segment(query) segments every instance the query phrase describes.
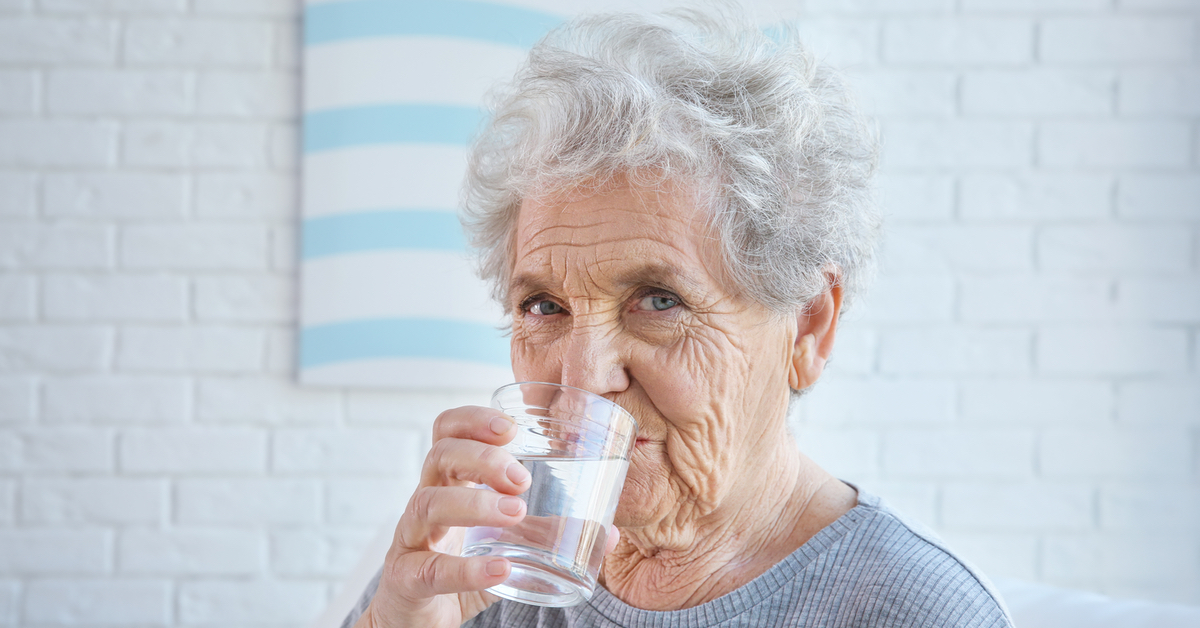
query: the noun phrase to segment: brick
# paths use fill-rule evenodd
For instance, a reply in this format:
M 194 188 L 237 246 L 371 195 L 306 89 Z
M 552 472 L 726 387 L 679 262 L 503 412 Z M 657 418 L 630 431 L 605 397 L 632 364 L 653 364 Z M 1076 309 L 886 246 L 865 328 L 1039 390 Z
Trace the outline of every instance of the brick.
M 355 567 L 361 558 L 365 549 L 374 536 L 375 531 L 371 527 L 364 526 L 359 528 L 339 530 L 283 530 L 273 534 L 271 542 L 271 572 L 286 577 L 322 577 L 340 580 Z
M 908 478 L 986 478 L 1016 480 L 1034 477 L 1034 440 L 1033 432 L 1006 427 L 1002 429 L 913 430 L 891 431 L 884 437 L 881 456 L 883 472 L 889 477 Z
M 217 270 L 242 270 L 261 269 L 266 265 L 267 251 L 266 231 L 259 225 L 224 225 L 190 224 L 166 225 L 139 224 L 124 227 L 120 254 L 121 264 L 129 268 Z
M 286 374 L 290 377 L 293 373 L 297 364 L 295 352 L 296 348 L 295 331 L 293 326 L 283 327 L 276 326 L 265 328 L 267 345 L 266 352 L 266 363 L 263 370 L 264 374 Z
M 99 173 L 48 174 L 44 186 L 44 210 L 46 215 L 54 217 L 87 218 L 149 218 L 180 217 L 184 212 L 188 189 L 186 177 L 178 174 L 107 172 Z
M 51 378 L 45 381 L 43 391 L 43 418 L 48 423 L 176 423 L 187 419 L 190 398 L 189 385 L 187 379 L 156 376 L 135 376 L 106 374 Z
M 107 570 L 110 540 L 107 533 L 97 530 L 35 529 L 0 529 L 0 573 L 19 574 L 23 576 L 59 574 L 101 574 Z
M 951 12 L 955 6 L 953 0 L 808 0 L 804 5 L 805 12 L 876 16 L 880 14 L 939 13 Z
M 1033 250 L 1034 238 L 1033 230 L 1028 227 L 991 225 L 986 227 L 972 225 L 954 226 L 897 226 L 892 229 L 884 250 L 882 266 L 898 273 L 918 273 L 980 271 L 1033 271 L 1034 257 Z
M 883 126 L 883 140 L 888 149 L 883 153 L 882 161 L 886 169 L 941 169 L 1010 167 L 1015 168 L 1027 167 L 1033 163 L 1034 140 L 1033 127 L 1024 122 L 963 120 L 946 121 L 906 121 L 886 122 Z
M 1118 5 L 1124 9 L 1148 9 L 1152 10 L 1161 9 L 1195 9 L 1194 0 L 1118 0 Z
M 874 116 L 953 116 L 957 110 L 957 78 L 952 71 L 910 71 L 890 69 L 886 71 L 876 71 L 864 73 L 855 73 L 853 83 L 865 109 Z
M 14 172 L 0 172 L 0 217 L 31 217 L 36 213 L 37 191 L 36 193 L 37 180 L 33 174 Z
M 299 125 L 290 123 L 270 125 L 268 130 L 267 145 L 268 162 L 271 168 L 296 172 L 300 166 L 300 157 L 303 152 L 301 142 Z
M 264 565 L 265 545 L 261 532 L 247 530 L 220 530 L 183 528 L 168 530 L 125 530 L 119 537 L 117 552 L 117 571 L 122 574 L 178 576 L 252 576 L 262 574 Z
M 202 13 L 245 15 L 259 15 L 294 16 L 297 10 L 295 3 L 291 0 L 198 0 L 195 4 L 196 11 Z
M 186 9 L 186 0 L 40 0 L 39 5 L 45 10 L 60 12 L 102 12 L 106 13 L 115 12 L 181 12 Z
M 0 372 L 40 370 L 67 371 L 100 370 L 111 361 L 112 347 L 112 334 L 110 330 L 99 327 L 20 326 L 10 325 L 0 328 Z
M 896 274 L 883 277 L 876 281 L 864 298 L 861 309 L 857 312 L 858 320 L 865 322 L 915 322 L 950 321 L 954 314 L 955 287 L 953 278 L 942 274 L 902 275 Z M 918 299 L 912 295 L 922 295 Z
M 969 220 L 1004 220 L 1041 222 L 1103 218 L 1111 215 L 1113 179 L 1106 175 L 1062 173 L 1049 175 L 1030 173 L 1011 175 L 987 174 L 968 174 L 962 177 L 960 187 L 960 205 L 962 217 Z
M 1117 301 L 1117 311 L 1123 319 L 1140 322 L 1145 321 L 1189 323 L 1200 321 L 1200 277 L 1193 276 L 1185 278 L 1152 277 L 1135 280 L 1118 280 Z
M 1055 428 L 1046 430 L 1042 435 L 1040 454 L 1040 469 L 1044 477 L 1051 478 L 1146 480 L 1165 481 L 1182 479 L 1186 477 L 1190 460 L 1190 449 L 1185 430 L 1165 428 L 1153 429 L 1141 427 L 1134 429 L 1089 427 L 1085 429 Z
M 273 67 L 293 70 L 297 70 L 301 64 L 301 58 L 304 47 L 303 41 L 301 20 L 293 19 L 285 22 L 277 22 L 274 26 L 274 34 Z
M 880 480 L 861 484 L 862 488 L 880 497 L 894 509 L 907 519 L 915 521 L 927 526 L 932 526 L 938 522 L 938 489 L 929 483 L 899 480 Z
M 1030 581 L 1036 581 L 1039 564 L 1039 542 L 1037 536 L 1032 534 L 1017 534 L 955 533 L 947 532 L 944 538 L 954 553 L 968 561 L 990 577 L 1020 578 Z
M 1121 216 L 1138 219 L 1174 219 L 1191 220 L 1195 218 L 1197 206 L 1200 206 L 1200 176 L 1176 174 L 1142 173 L 1129 173 L 1121 177 L 1118 184 L 1117 205 L 1118 212 Z
M 1083 485 L 1044 482 L 990 483 L 953 483 L 946 486 L 942 494 L 942 525 L 958 530 L 992 530 L 1008 532 L 1026 531 L 1043 533 L 1058 530 L 1087 530 L 1093 526 L 1094 497 L 1093 490 Z
M 123 163 L 131 165 L 156 168 L 170 168 L 191 164 L 191 149 L 194 133 L 194 124 L 186 124 L 178 122 L 132 120 L 124 125 L 121 141 L 121 159 Z
M 877 63 L 879 56 L 879 30 L 876 24 L 859 19 L 818 18 L 799 20 L 793 23 L 802 40 L 815 56 L 837 67 L 863 66 Z
M 200 74 L 197 91 L 197 111 L 202 115 L 275 118 L 295 118 L 298 114 L 298 99 L 297 74 L 290 72 L 257 72 L 213 71 Z
M 127 164 L 152 168 L 190 166 L 246 168 L 266 165 L 269 157 L 268 140 L 269 127 L 259 123 L 231 122 L 197 122 L 185 123 L 162 121 L 133 121 L 125 125 L 122 141 L 122 159 Z
M 1177 271 L 1186 270 L 1190 266 L 1191 234 L 1175 227 L 1163 226 L 1139 226 L 1126 224 L 1121 226 L 1111 225 L 1085 226 L 1057 226 L 1042 228 L 1037 244 L 1039 261 L 1042 269 L 1054 271 L 1109 271 L 1127 273 L 1132 272 Z
M 213 277 L 197 278 L 195 288 L 197 317 L 201 320 L 257 322 L 290 322 L 295 317 L 291 307 L 294 302 L 292 278 L 264 275 L 251 276 Z
M 1042 63 L 1092 63 L 1099 64 L 1133 62 L 1186 62 L 1192 59 L 1194 25 L 1190 21 L 1169 17 L 1122 15 L 1118 16 L 1046 18 L 1040 23 L 1039 54 Z
M 0 113 L 32 113 L 36 111 L 37 103 L 37 77 L 34 72 L 22 70 L 0 70 Z
M 1005 426 L 1071 424 L 1092 425 L 1109 422 L 1115 406 L 1113 387 L 1104 381 L 1042 379 L 1029 380 L 989 380 L 968 381 L 961 383 L 961 416 L 965 421 Z
M 1045 374 L 1107 375 L 1146 375 L 1180 373 L 1187 370 L 1187 336 L 1184 330 L 1145 327 L 1098 325 L 1075 325 L 1067 327 L 1046 327 L 1039 331 L 1036 350 L 1038 370 Z
M 962 7 L 964 11 L 998 12 L 1009 12 L 1026 14 L 1031 13 L 1104 10 L 1109 8 L 1112 0 L 962 0 Z
M 80 625 L 99 626 L 167 626 L 171 620 L 171 582 L 164 580 L 105 580 L 55 579 L 31 581 L 26 587 L 24 614 L 29 621 L 38 625 L 74 626 Z
M 343 414 L 341 396 L 333 391 L 299 387 L 294 382 L 280 378 L 249 378 L 221 379 L 211 378 L 199 380 L 197 396 L 197 418 L 202 421 L 235 422 L 242 424 L 311 423 L 331 424 L 339 420 Z
M 105 268 L 111 264 L 112 251 L 111 234 L 107 227 L 78 225 L 42 225 L 22 223 L 9 223 L 0 228 L 0 268 L 15 268 L 23 270 L 65 268 Z
M 192 149 L 192 160 L 195 165 L 218 167 L 249 167 L 262 166 L 268 164 L 268 129 L 265 125 L 236 123 L 213 123 L 196 126 Z
M 40 525 L 133 524 L 160 524 L 167 509 L 167 487 L 164 481 L 155 479 L 140 479 L 92 477 L 88 478 L 54 479 L 40 478 L 23 480 L 20 514 L 21 520 L 24 524 Z
M 1043 123 L 1040 130 L 1037 149 L 1040 164 L 1044 166 L 1074 168 L 1112 167 L 1117 168 L 1158 168 L 1186 167 L 1190 161 L 1189 126 L 1184 122 L 1160 121 L 1057 121 Z
M 325 521 L 330 524 L 341 525 L 364 525 L 368 526 L 395 525 L 406 506 L 417 485 L 418 477 L 397 477 L 385 480 L 373 478 L 333 479 L 326 483 L 325 504 Z
M 1188 573 L 1195 569 L 1195 556 L 1200 553 L 1200 546 L 1195 535 L 1193 531 L 1184 533 L 1128 534 L 1096 534 L 1061 536 L 1049 536 L 1043 540 L 1043 577 L 1093 583 L 1111 580 L 1155 581 L 1163 579 L 1163 574 Z
M 136 473 L 177 473 L 194 475 L 208 473 L 260 473 L 267 470 L 267 435 L 263 430 L 242 428 L 190 428 L 127 430 L 120 437 L 118 451 L 121 471 Z
M 185 279 L 177 277 L 121 275 L 51 275 L 43 280 L 42 309 L 45 320 L 73 321 L 108 321 L 121 322 L 144 321 L 184 321 L 187 316 L 188 287 Z
M 130 19 L 126 25 L 123 53 L 126 63 L 152 65 L 202 65 L 206 67 L 235 66 L 262 67 L 269 62 L 271 34 L 269 24 L 247 20 L 232 21 L 197 18 L 183 19 Z
M 962 93 L 962 112 L 971 115 L 1045 116 L 1110 114 L 1114 109 L 1116 78 L 1112 72 L 1097 70 L 1066 70 L 1060 69 L 1026 70 L 976 71 L 963 76 Z
M 1134 425 L 1157 424 L 1195 425 L 1200 422 L 1200 382 L 1189 380 L 1167 380 L 1163 381 L 1131 381 L 1119 383 L 1117 389 L 1117 415 L 1120 422 Z
M 177 328 L 169 327 L 127 327 L 122 332 L 116 363 L 121 369 L 141 369 L 185 372 L 197 370 L 227 372 L 255 372 L 262 366 L 265 340 L 259 330 L 244 328 L 198 327 Z
M 8 165 L 42 167 L 47 166 L 104 166 L 112 163 L 116 152 L 117 128 L 114 123 L 106 121 L 19 119 L 0 119 L 0 165 Z
M 0 22 L 0 62 L 8 64 L 20 63 L 75 64 L 111 64 L 117 59 L 118 27 L 116 21 L 100 19 L 66 19 L 58 17 L 10 17 Z
M 954 215 L 955 193 L 954 178 L 940 175 L 885 174 L 880 175 L 877 180 L 880 205 L 888 220 L 894 223 L 899 222 L 946 221 Z
M 177 481 L 175 497 L 177 524 L 315 524 L 320 516 L 320 487 L 316 481 L 296 479 L 182 479 Z
M 1185 532 L 1200 529 L 1200 491 L 1189 485 L 1132 484 L 1107 485 L 1100 489 L 1100 521 L 1102 529 L 1135 531 L 1160 530 L 1171 532 Z
M 48 112 L 56 113 L 79 114 L 125 114 L 134 115 L 157 114 L 180 114 L 190 111 L 192 98 L 190 81 L 186 73 L 177 71 L 91 70 L 66 69 L 49 71 L 46 85 L 46 100 Z
M 468 405 L 489 405 L 491 391 L 479 390 L 406 391 L 402 392 L 375 390 L 347 390 L 347 420 L 353 423 L 416 426 L 426 433 L 431 430 L 434 419 L 444 410 Z
M 1114 320 L 1116 305 L 1113 296 L 1113 284 L 1109 279 L 1061 275 L 1004 274 L 976 276 L 963 280 L 959 295 L 959 315 L 964 322 L 1105 322 Z
M 37 315 L 37 285 L 36 278 L 31 276 L 7 275 L 0 275 L 0 321 L 32 321 Z
M 0 480 L 0 526 L 10 526 L 16 521 L 16 482 L 8 480 Z M 4 613 L 0 611 L 0 618 L 5 618 Z M 3 591 L 3 584 L 0 582 L 0 591 Z M 0 610 L 4 607 L 0 602 Z M 0 626 L 5 625 L 0 622 Z
M 1033 56 L 1033 24 L 1030 20 L 1007 18 L 898 18 L 884 23 L 883 46 L 883 58 L 890 64 L 936 64 L 956 66 L 1021 64 L 1031 61 Z
M 903 374 L 942 374 L 946 375 L 977 374 L 1023 374 L 1031 371 L 1032 335 L 1025 330 L 928 327 L 924 328 L 891 330 L 881 336 L 879 354 L 880 372 Z
M 324 429 L 276 430 L 272 443 L 272 469 L 279 473 L 316 472 L 357 472 L 389 474 L 400 473 L 418 474 L 423 460 L 420 434 L 410 430 L 358 429 L 353 431 Z
M 249 173 L 224 173 L 202 174 L 197 177 L 195 209 L 197 216 L 256 220 L 267 218 L 291 218 L 298 214 L 297 179 L 294 175 L 265 172 Z
M 181 583 L 178 596 L 179 621 L 184 624 L 227 625 L 276 624 L 298 625 L 310 621 L 322 611 L 326 604 L 327 591 L 325 583 L 307 582 L 245 581 L 239 582 L 210 581 L 195 581 Z
M 33 421 L 37 411 L 37 386 L 35 380 L 29 377 L 19 376 L 0 376 L 0 424 L 27 423 Z
M 34 472 L 92 472 L 109 471 L 113 470 L 112 435 L 107 431 L 84 429 L 63 429 L 42 427 L 35 431 L 20 432 L 10 431 L 0 432 L 0 470 L 14 471 L 19 469 L 23 474 Z
M 299 254 L 297 245 L 298 231 L 295 225 L 276 226 L 272 227 L 269 234 L 270 250 L 270 266 L 273 270 L 294 271 L 298 265 Z
M 954 420 L 955 392 L 952 382 L 924 379 L 905 380 L 855 380 L 819 382 L 812 392 L 808 393 L 808 423 L 815 425 L 884 425 L 943 424 Z
M 833 429 L 803 426 L 795 432 L 800 449 L 824 469 L 838 477 L 850 481 L 855 481 L 878 476 L 880 455 L 880 436 L 875 430 L 851 430 L 840 427 Z
M 1123 114 L 1152 114 L 1193 116 L 1200 112 L 1200 71 L 1184 68 L 1174 69 L 1150 68 L 1129 69 L 1121 73 L 1118 110 Z
M 842 375 L 868 375 L 874 373 L 877 342 L 877 333 L 873 330 L 853 326 L 849 328 L 838 328 L 836 337 L 837 341 L 832 355 L 826 364 L 827 373 Z

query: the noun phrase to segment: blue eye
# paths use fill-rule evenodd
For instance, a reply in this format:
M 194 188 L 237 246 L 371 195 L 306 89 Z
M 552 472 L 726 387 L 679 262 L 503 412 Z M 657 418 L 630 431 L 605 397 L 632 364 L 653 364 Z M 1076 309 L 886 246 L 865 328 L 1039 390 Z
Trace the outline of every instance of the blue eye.
M 525 310 L 531 314 L 541 316 L 548 316 L 562 313 L 565 311 L 563 307 L 553 301 L 547 300 L 538 300 L 531 305 Z
M 678 305 L 678 301 L 671 297 L 660 295 L 652 295 L 644 297 L 640 300 L 638 305 L 641 310 L 663 311 L 668 310 Z

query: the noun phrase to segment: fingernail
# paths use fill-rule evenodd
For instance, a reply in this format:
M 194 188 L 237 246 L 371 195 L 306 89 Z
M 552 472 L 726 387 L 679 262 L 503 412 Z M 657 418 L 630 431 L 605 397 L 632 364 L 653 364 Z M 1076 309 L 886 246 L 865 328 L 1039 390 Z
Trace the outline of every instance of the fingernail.
M 492 431 L 497 434 L 503 434 L 508 432 L 513 425 L 512 421 L 505 417 L 495 417 L 490 421 L 489 425 Z
M 506 470 L 507 477 L 515 484 L 522 484 L 529 480 L 530 476 L 529 472 L 524 466 L 517 462 L 514 462 L 509 465 Z
M 514 516 L 518 515 L 522 509 L 523 501 L 517 497 L 505 496 L 498 499 L 498 508 L 504 515 Z
M 507 569 L 507 561 L 503 559 L 497 559 L 488 562 L 485 567 L 486 573 L 491 576 L 498 576 L 503 575 Z

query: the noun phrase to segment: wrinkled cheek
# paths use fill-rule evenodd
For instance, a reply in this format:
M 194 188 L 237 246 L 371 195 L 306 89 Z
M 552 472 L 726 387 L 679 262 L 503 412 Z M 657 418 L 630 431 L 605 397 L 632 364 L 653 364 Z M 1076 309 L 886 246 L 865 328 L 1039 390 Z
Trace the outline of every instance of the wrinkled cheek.
M 548 346 L 533 342 L 527 337 L 514 335 L 511 344 L 510 354 L 512 362 L 513 371 L 516 381 L 541 381 L 553 383 L 559 383 L 561 379 L 562 364 L 560 352 L 552 345 Z

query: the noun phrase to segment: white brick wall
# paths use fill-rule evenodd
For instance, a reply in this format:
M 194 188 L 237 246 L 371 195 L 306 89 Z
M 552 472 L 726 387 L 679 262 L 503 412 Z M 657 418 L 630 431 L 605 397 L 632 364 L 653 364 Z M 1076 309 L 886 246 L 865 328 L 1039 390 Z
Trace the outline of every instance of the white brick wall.
M 300 626 L 316 615 L 378 527 L 395 520 L 416 480 L 432 417 L 447 406 L 486 402 L 486 391 L 383 392 L 304 389 L 293 384 L 299 59 L 298 0 L 0 0 L 0 626 Z M 988 572 L 1126 595 L 1200 603 L 1200 215 L 1200 46 L 1194 0 L 809 0 L 802 28 L 821 57 L 844 66 L 881 125 L 885 144 L 880 195 L 889 220 L 881 275 L 873 291 L 845 318 L 828 377 L 799 406 L 793 425 L 802 447 L 827 467 L 933 526 Z

